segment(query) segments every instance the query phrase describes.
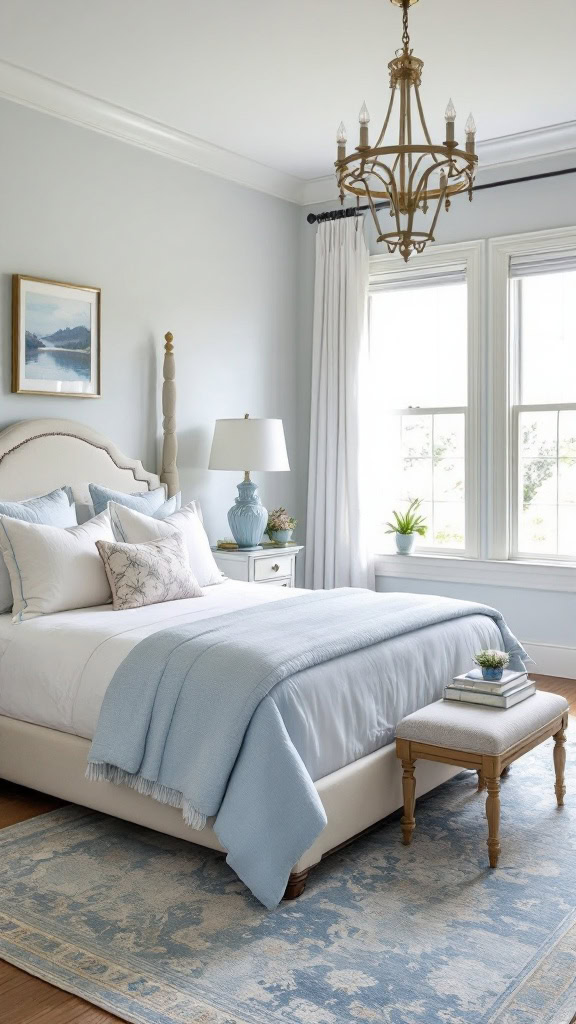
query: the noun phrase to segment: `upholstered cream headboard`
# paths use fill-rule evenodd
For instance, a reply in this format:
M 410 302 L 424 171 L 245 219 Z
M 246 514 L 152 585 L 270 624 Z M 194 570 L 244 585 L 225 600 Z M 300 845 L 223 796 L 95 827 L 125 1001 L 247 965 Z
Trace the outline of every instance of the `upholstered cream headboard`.
M 145 471 L 140 461 L 126 458 L 112 442 L 83 424 L 72 421 L 55 419 L 40 419 L 18 422 L 0 433 L 0 497 L 4 500 L 16 500 L 46 493 L 60 486 L 71 485 L 78 500 L 89 501 L 87 484 L 91 481 L 121 491 L 143 491 L 160 486 L 159 476 Z
M 92 482 L 125 492 L 145 491 L 159 486 L 162 480 L 170 496 L 178 490 L 179 484 L 176 463 L 177 445 L 175 431 L 175 374 L 172 335 L 168 333 L 165 346 L 163 399 L 164 429 L 163 462 L 161 475 L 146 471 L 140 461 L 125 456 L 114 443 L 84 424 L 65 419 L 43 419 L 20 421 L 0 432 L 0 500 L 16 500 L 43 494 L 61 486 L 70 485 L 77 501 L 89 501 L 88 483 Z

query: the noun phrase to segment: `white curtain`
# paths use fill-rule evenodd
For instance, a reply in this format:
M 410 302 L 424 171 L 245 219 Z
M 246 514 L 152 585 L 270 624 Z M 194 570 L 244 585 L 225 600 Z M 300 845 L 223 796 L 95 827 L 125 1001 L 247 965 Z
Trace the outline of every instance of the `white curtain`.
M 312 366 L 312 384 L 305 585 L 311 589 L 353 586 L 375 588 L 373 559 L 370 550 L 368 473 L 367 370 L 368 345 L 367 316 L 369 256 L 364 238 L 362 217 L 322 222 L 317 231 Z

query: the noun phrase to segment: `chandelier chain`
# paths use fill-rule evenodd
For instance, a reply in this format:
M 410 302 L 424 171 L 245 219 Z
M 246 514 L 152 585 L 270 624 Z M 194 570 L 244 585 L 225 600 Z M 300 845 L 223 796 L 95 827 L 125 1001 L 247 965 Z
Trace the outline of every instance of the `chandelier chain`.
M 403 0 L 403 29 L 402 40 L 405 53 L 408 52 L 409 48 L 410 40 L 408 26 L 408 16 L 409 4 L 408 0 Z

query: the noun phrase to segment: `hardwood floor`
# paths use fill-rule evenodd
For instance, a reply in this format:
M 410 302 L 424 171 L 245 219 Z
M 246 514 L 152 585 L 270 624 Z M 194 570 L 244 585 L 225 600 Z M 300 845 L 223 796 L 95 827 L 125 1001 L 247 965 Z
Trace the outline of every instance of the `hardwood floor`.
M 118 1022 L 118 1018 L 48 984 L 0 960 L 0 1024 L 113 1024 Z M 0 828 L 19 822 L 61 806 L 62 802 L 39 793 L 0 781 Z M 535 676 L 540 689 L 563 694 L 570 703 L 570 714 L 576 717 L 576 681 L 544 676 Z M 576 1024 L 576 1014 L 571 1023 Z

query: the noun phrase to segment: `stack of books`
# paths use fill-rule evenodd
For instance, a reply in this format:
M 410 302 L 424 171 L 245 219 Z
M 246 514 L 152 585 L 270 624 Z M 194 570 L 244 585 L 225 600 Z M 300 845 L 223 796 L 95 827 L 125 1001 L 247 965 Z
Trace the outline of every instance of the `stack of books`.
M 487 705 L 505 709 L 513 706 L 534 694 L 536 689 L 534 681 L 529 680 L 525 671 L 515 671 L 505 670 L 500 681 L 484 681 L 481 669 L 475 669 L 467 673 L 454 677 L 453 682 L 445 687 L 444 694 L 444 699 Z

